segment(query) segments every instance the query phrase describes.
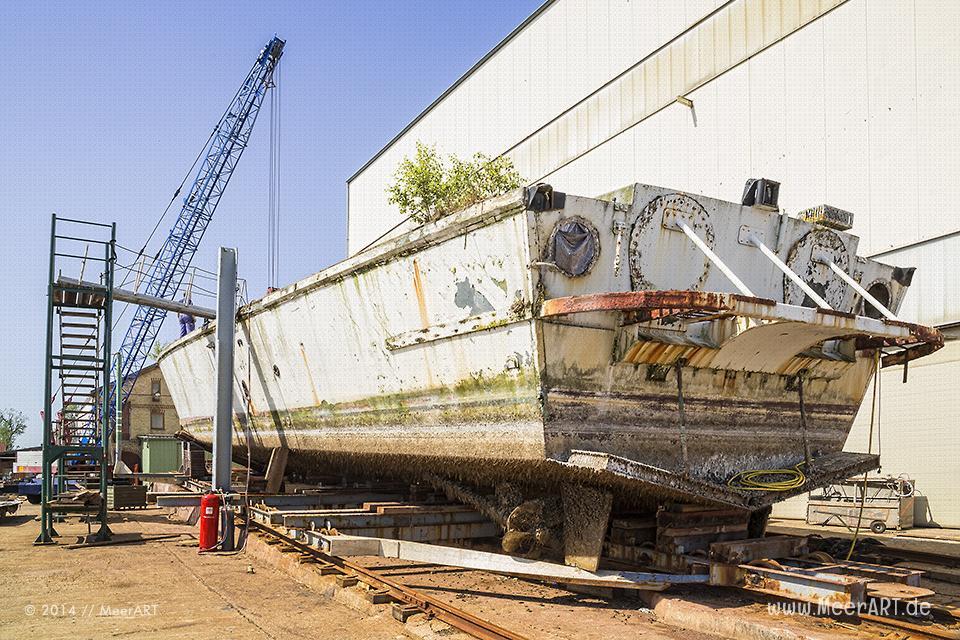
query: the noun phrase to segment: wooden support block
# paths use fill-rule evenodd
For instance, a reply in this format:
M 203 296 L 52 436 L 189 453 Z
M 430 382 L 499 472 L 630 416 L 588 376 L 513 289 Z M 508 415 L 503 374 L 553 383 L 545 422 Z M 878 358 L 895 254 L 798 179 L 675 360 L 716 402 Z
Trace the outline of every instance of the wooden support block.
M 285 447 L 281 447 L 272 449 L 266 473 L 266 482 L 265 493 L 274 494 L 278 492 L 282 484 L 289 454 L 289 449 Z
M 393 618 L 403 623 L 404 623 L 412 616 L 423 612 L 415 606 L 395 602 L 392 606 L 391 611 Z
M 387 590 L 383 589 L 372 589 L 365 592 L 364 596 L 367 601 L 373 604 L 384 604 L 389 603 L 392 599 Z
M 345 588 L 354 586 L 358 584 L 359 580 L 356 575 L 338 575 L 336 578 L 336 582 L 337 586 Z
M 373 501 L 371 502 L 364 502 L 362 505 L 362 509 L 370 512 L 379 513 L 381 508 L 388 507 L 408 507 L 411 505 L 396 501 Z
M 328 564 L 322 564 L 318 567 L 318 571 L 321 576 L 326 575 L 330 575 L 337 574 L 341 573 L 340 569 L 334 565 Z

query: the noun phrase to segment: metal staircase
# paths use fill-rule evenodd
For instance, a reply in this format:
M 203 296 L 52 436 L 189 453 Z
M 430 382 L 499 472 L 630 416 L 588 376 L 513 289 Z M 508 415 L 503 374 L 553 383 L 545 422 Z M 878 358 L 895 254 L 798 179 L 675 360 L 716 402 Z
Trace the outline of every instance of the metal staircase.
M 100 525 L 94 540 L 107 540 L 111 534 L 106 519 L 107 467 L 104 434 L 108 432 L 109 412 L 107 406 L 111 367 L 110 355 L 115 257 L 115 226 L 54 217 L 52 221 L 46 350 L 41 509 L 41 531 L 36 544 L 51 544 L 58 535 L 53 525 L 55 520 L 65 514 L 86 514 L 89 523 L 94 516 Z M 93 490 L 100 496 L 88 492 L 80 498 L 72 489 Z M 98 277 L 84 279 L 84 271 L 96 271 Z M 63 228 L 82 235 L 67 235 Z M 77 279 L 62 277 L 65 271 Z

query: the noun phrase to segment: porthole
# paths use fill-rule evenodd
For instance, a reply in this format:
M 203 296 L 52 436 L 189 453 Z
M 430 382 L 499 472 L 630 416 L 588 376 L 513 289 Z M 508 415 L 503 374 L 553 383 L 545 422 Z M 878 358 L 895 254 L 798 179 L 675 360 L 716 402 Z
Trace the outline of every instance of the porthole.
M 889 309 L 891 296 L 890 291 L 886 284 L 880 280 L 871 284 L 866 291 L 877 300 L 880 304 Z M 875 319 L 882 319 L 883 315 L 877 308 L 865 300 L 861 301 L 862 309 L 862 315 Z

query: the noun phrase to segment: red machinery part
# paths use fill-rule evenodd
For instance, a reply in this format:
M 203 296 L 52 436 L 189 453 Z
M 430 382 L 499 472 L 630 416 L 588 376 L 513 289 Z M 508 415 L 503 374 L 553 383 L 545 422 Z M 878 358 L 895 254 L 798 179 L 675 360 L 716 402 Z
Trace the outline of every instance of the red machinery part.
M 202 498 L 200 502 L 199 537 L 199 551 L 201 552 L 213 550 L 218 545 L 218 529 L 219 519 L 220 499 L 218 495 L 212 492 L 208 492 Z

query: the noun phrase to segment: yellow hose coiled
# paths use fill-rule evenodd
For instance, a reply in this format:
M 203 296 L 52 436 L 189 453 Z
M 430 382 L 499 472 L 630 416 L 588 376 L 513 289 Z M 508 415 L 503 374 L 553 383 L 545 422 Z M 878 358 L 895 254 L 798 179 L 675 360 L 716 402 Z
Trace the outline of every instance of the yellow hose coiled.
M 786 469 L 767 469 L 743 471 L 732 477 L 727 483 L 729 487 L 739 490 L 781 492 L 800 488 L 806 483 L 806 477 L 800 468 L 806 463 L 802 462 L 792 468 Z

